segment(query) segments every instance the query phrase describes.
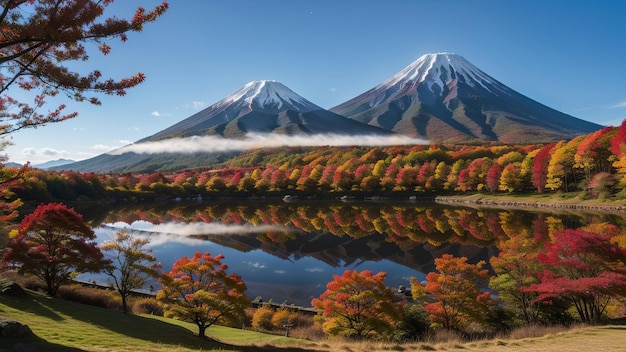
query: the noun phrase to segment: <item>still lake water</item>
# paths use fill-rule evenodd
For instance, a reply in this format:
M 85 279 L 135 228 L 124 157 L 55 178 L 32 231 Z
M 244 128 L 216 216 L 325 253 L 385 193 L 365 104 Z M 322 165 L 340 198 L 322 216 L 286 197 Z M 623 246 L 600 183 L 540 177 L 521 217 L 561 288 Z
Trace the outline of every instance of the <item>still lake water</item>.
M 208 252 L 212 255 L 223 254 L 230 273 L 240 274 L 248 287 L 246 294 L 252 299 L 261 296 L 264 301 L 309 306 L 311 299 L 320 295 L 335 275 L 341 275 L 346 269 L 381 271 L 387 272 L 386 284 L 391 287 L 408 286 L 410 277 L 423 279 L 427 273 L 434 270 L 434 259 L 446 253 L 467 257 L 472 264 L 498 254 L 497 243 L 511 235 L 523 233 L 547 239 L 551 231 L 579 227 L 594 223 L 609 222 L 622 227 L 626 225 L 622 216 L 618 214 L 511 210 L 507 209 L 481 209 L 469 207 L 447 206 L 431 203 L 362 203 L 280 202 L 200 203 L 184 202 L 168 204 L 129 204 L 76 209 L 94 229 L 100 242 L 112 239 L 120 228 L 127 228 L 138 236 L 147 236 L 154 254 L 168 272 L 177 259 L 199 252 Z M 78 279 L 106 284 L 109 279 L 103 275 L 81 275 Z M 152 285 L 155 291 L 160 287 L 156 281 Z

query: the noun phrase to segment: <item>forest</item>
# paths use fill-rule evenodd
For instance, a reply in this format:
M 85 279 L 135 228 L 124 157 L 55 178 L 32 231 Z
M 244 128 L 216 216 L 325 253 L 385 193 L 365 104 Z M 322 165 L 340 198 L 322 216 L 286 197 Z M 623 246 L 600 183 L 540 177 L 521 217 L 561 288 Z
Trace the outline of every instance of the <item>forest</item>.
M 626 120 L 620 127 L 607 127 L 589 134 L 544 145 L 421 145 L 382 147 L 334 147 L 262 149 L 244 152 L 227 162 L 202 169 L 188 169 L 173 173 L 80 173 L 72 171 L 46 171 L 27 167 L 20 170 L 5 170 L 5 173 L 21 173 L 20 182 L 10 187 L 14 196 L 23 200 L 52 201 L 154 199 L 158 198 L 219 197 L 289 196 L 296 197 L 397 197 L 476 192 L 496 194 L 528 194 L 566 192 L 579 192 L 581 198 L 622 199 L 626 194 Z

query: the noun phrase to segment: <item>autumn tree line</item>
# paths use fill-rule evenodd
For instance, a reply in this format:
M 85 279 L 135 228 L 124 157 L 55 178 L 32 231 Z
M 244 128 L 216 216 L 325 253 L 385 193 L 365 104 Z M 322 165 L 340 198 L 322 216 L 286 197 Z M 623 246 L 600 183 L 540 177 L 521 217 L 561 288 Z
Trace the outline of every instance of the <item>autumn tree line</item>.
M 353 147 L 287 148 L 244 152 L 230 161 L 207 170 L 185 170 L 174 173 L 155 172 L 142 174 L 124 173 L 82 173 L 71 171 L 46 171 L 32 169 L 24 170 L 20 185 L 12 190 L 22 200 L 126 199 L 132 197 L 147 199 L 159 197 L 280 195 L 285 194 L 311 196 L 363 194 L 368 195 L 391 195 L 472 192 L 507 193 L 581 192 L 587 198 L 622 196 L 626 180 L 626 122 L 619 127 L 608 127 L 586 135 L 545 145 L 423 145 L 384 147 Z

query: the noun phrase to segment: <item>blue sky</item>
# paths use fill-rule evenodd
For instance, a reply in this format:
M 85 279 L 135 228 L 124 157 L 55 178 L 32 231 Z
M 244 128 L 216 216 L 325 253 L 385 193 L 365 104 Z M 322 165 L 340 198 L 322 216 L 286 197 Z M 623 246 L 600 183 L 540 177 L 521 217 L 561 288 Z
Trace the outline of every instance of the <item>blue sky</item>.
M 101 70 L 104 75 L 120 78 L 142 71 L 148 76 L 146 82 L 128 92 L 125 97 L 102 97 L 103 105 L 73 104 L 67 108 L 80 113 L 75 119 L 13 134 L 12 145 L 5 149 L 11 161 L 39 163 L 60 158 L 79 160 L 91 157 L 151 135 L 211 105 L 252 80 L 277 80 L 319 106 L 331 108 L 371 88 L 427 53 L 450 52 L 461 55 L 485 72 L 515 90 L 541 103 L 571 115 L 603 125 L 619 125 L 626 116 L 626 45 L 622 42 L 626 31 L 626 1 L 511 0 L 262 0 L 171 0 L 168 12 L 156 22 L 145 26 L 143 32 L 130 35 L 128 42 L 111 41 L 112 53 L 105 58 L 95 51 L 87 65 Z M 109 9 L 119 17 L 130 18 L 138 5 L 150 8 L 161 1 L 118 1 Z M 86 66 L 82 62 L 76 69 L 83 70 Z

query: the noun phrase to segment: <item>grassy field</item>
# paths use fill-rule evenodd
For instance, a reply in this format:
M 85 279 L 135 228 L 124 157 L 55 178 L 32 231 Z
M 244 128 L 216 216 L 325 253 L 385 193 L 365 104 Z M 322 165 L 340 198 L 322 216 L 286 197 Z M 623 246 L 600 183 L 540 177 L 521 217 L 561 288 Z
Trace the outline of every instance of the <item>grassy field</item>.
M 206 334 L 214 339 L 204 340 L 195 335 L 197 329 L 195 325 L 155 316 L 145 315 L 126 315 L 117 311 L 95 307 L 36 294 L 25 297 L 0 296 L 0 318 L 15 320 L 29 326 L 37 337 L 21 341 L 0 338 L 0 351 L 9 351 L 21 348 L 26 351 L 131 351 L 135 352 L 148 351 L 166 351 L 171 352 L 194 351 L 298 351 L 302 349 L 288 349 L 280 347 L 286 344 L 296 344 L 304 347 L 306 342 L 289 339 L 284 337 L 216 326 L 208 329 Z M 267 348 L 254 346 L 266 346 L 270 344 L 275 347 Z
M 207 334 L 211 339 L 201 339 L 195 335 L 196 329 L 195 325 L 151 315 L 125 315 L 117 311 L 99 308 L 36 294 L 32 294 L 27 297 L 0 296 L 0 318 L 16 320 L 29 326 L 37 337 L 24 340 L 14 340 L 0 337 L 0 351 L 53 351 L 66 352 L 89 351 L 130 351 L 134 352 L 161 351 L 175 352 L 190 351 L 238 351 L 247 352 L 280 351 L 284 352 L 317 351 L 373 352 L 378 351 L 475 351 L 485 352 L 514 351 L 545 351 L 549 352 L 582 351 L 623 351 L 626 344 L 626 326 L 608 326 L 579 328 L 566 331 L 539 331 L 540 337 L 518 337 L 469 342 L 451 340 L 446 342 L 421 342 L 402 344 L 367 342 L 313 341 L 292 339 L 279 336 L 217 326 L 208 329 Z

